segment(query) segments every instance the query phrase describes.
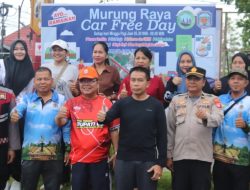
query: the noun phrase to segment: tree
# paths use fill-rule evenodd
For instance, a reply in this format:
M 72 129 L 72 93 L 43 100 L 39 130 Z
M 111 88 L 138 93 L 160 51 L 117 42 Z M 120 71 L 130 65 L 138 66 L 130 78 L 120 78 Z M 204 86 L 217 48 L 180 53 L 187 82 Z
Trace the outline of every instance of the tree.
M 241 28 L 242 28 L 242 33 L 241 35 L 243 47 L 244 50 L 250 52 L 250 1 L 248 0 L 220 0 L 229 4 L 235 3 L 236 8 L 238 9 L 238 13 L 244 13 L 244 18 L 240 19 L 237 23 L 237 26 Z

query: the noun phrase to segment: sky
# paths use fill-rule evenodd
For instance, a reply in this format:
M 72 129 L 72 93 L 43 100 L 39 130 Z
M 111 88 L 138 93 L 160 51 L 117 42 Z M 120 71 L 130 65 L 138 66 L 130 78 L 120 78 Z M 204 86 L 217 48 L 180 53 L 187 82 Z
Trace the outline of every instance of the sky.
M 22 1 L 23 1 L 23 4 L 21 10 L 21 24 L 22 22 L 25 26 L 26 25 L 30 23 L 30 0 L 6 0 L 2 0 L 3 3 L 8 4 L 13 6 L 9 10 L 9 12 L 7 17 L 5 20 L 6 31 L 6 35 L 7 35 L 17 30 L 18 30 L 18 7 L 21 6 Z M 168 0 L 146 0 L 148 5 L 149 4 L 173 4 L 173 2 L 176 4 L 186 4 L 190 3 L 194 4 L 207 3 L 215 3 L 217 8 L 223 8 L 223 11 L 235 11 L 233 6 L 227 6 L 224 4 L 219 1 L 221 0 Z M 110 0 L 112 4 L 113 3 L 116 3 L 131 4 L 135 3 L 135 0 Z M 60 3 L 60 4 L 64 3 L 68 4 L 72 3 L 72 0 L 55 0 L 55 3 Z M 75 0 L 74 3 L 77 4 L 89 4 L 88 1 L 84 0 Z M 100 0 L 91 0 L 92 4 L 99 3 Z M 1 20 L 2 22 L 2 18 L 0 18 Z

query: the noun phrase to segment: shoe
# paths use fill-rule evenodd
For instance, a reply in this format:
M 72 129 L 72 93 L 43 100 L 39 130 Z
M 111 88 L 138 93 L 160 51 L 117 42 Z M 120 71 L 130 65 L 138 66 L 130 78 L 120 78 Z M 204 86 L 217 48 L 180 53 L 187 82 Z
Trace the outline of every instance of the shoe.
M 44 184 L 40 186 L 40 190 L 44 190 L 45 189 Z
M 10 190 L 10 186 L 11 186 L 9 182 L 7 182 L 4 190 Z
M 14 180 L 11 185 L 10 190 L 21 190 L 21 183 L 15 180 Z

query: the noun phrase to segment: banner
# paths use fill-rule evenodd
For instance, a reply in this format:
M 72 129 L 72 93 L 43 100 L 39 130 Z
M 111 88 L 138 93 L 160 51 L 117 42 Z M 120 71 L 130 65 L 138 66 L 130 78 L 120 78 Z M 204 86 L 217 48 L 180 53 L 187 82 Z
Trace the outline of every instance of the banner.
M 170 75 L 175 72 L 176 67 L 177 57 L 180 51 L 187 50 L 192 51 L 195 57 L 197 65 L 206 69 L 209 77 L 215 78 L 219 76 L 221 19 L 217 14 L 216 6 L 210 5 L 138 5 L 61 5 L 54 4 L 42 6 L 42 63 L 51 62 L 52 60 L 50 48 L 50 44 L 57 39 L 62 39 L 68 42 L 70 49 L 70 59 L 71 63 L 78 63 L 79 60 L 83 60 L 85 64 L 92 64 L 92 47 L 95 42 L 100 41 L 104 41 L 108 44 L 110 51 L 110 60 L 113 65 L 116 65 L 120 72 L 122 78 L 126 75 L 130 68 L 133 67 L 133 53 L 136 48 L 143 46 L 147 47 L 153 51 L 154 57 L 152 64 L 152 70 L 155 74 Z
M 41 27 L 41 4 L 44 3 L 54 3 L 54 0 L 31 0 L 31 21 L 30 25 L 33 31 L 38 35 L 40 35 Z

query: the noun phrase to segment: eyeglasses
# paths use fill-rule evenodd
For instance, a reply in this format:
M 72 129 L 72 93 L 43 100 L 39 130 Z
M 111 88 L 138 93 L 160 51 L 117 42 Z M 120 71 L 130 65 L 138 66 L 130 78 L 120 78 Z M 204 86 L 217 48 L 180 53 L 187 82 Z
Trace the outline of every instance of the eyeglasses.
M 98 79 L 91 79 L 83 78 L 85 79 L 80 79 L 79 82 L 83 84 L 93 84 L 98 81 L 96 80 Z

